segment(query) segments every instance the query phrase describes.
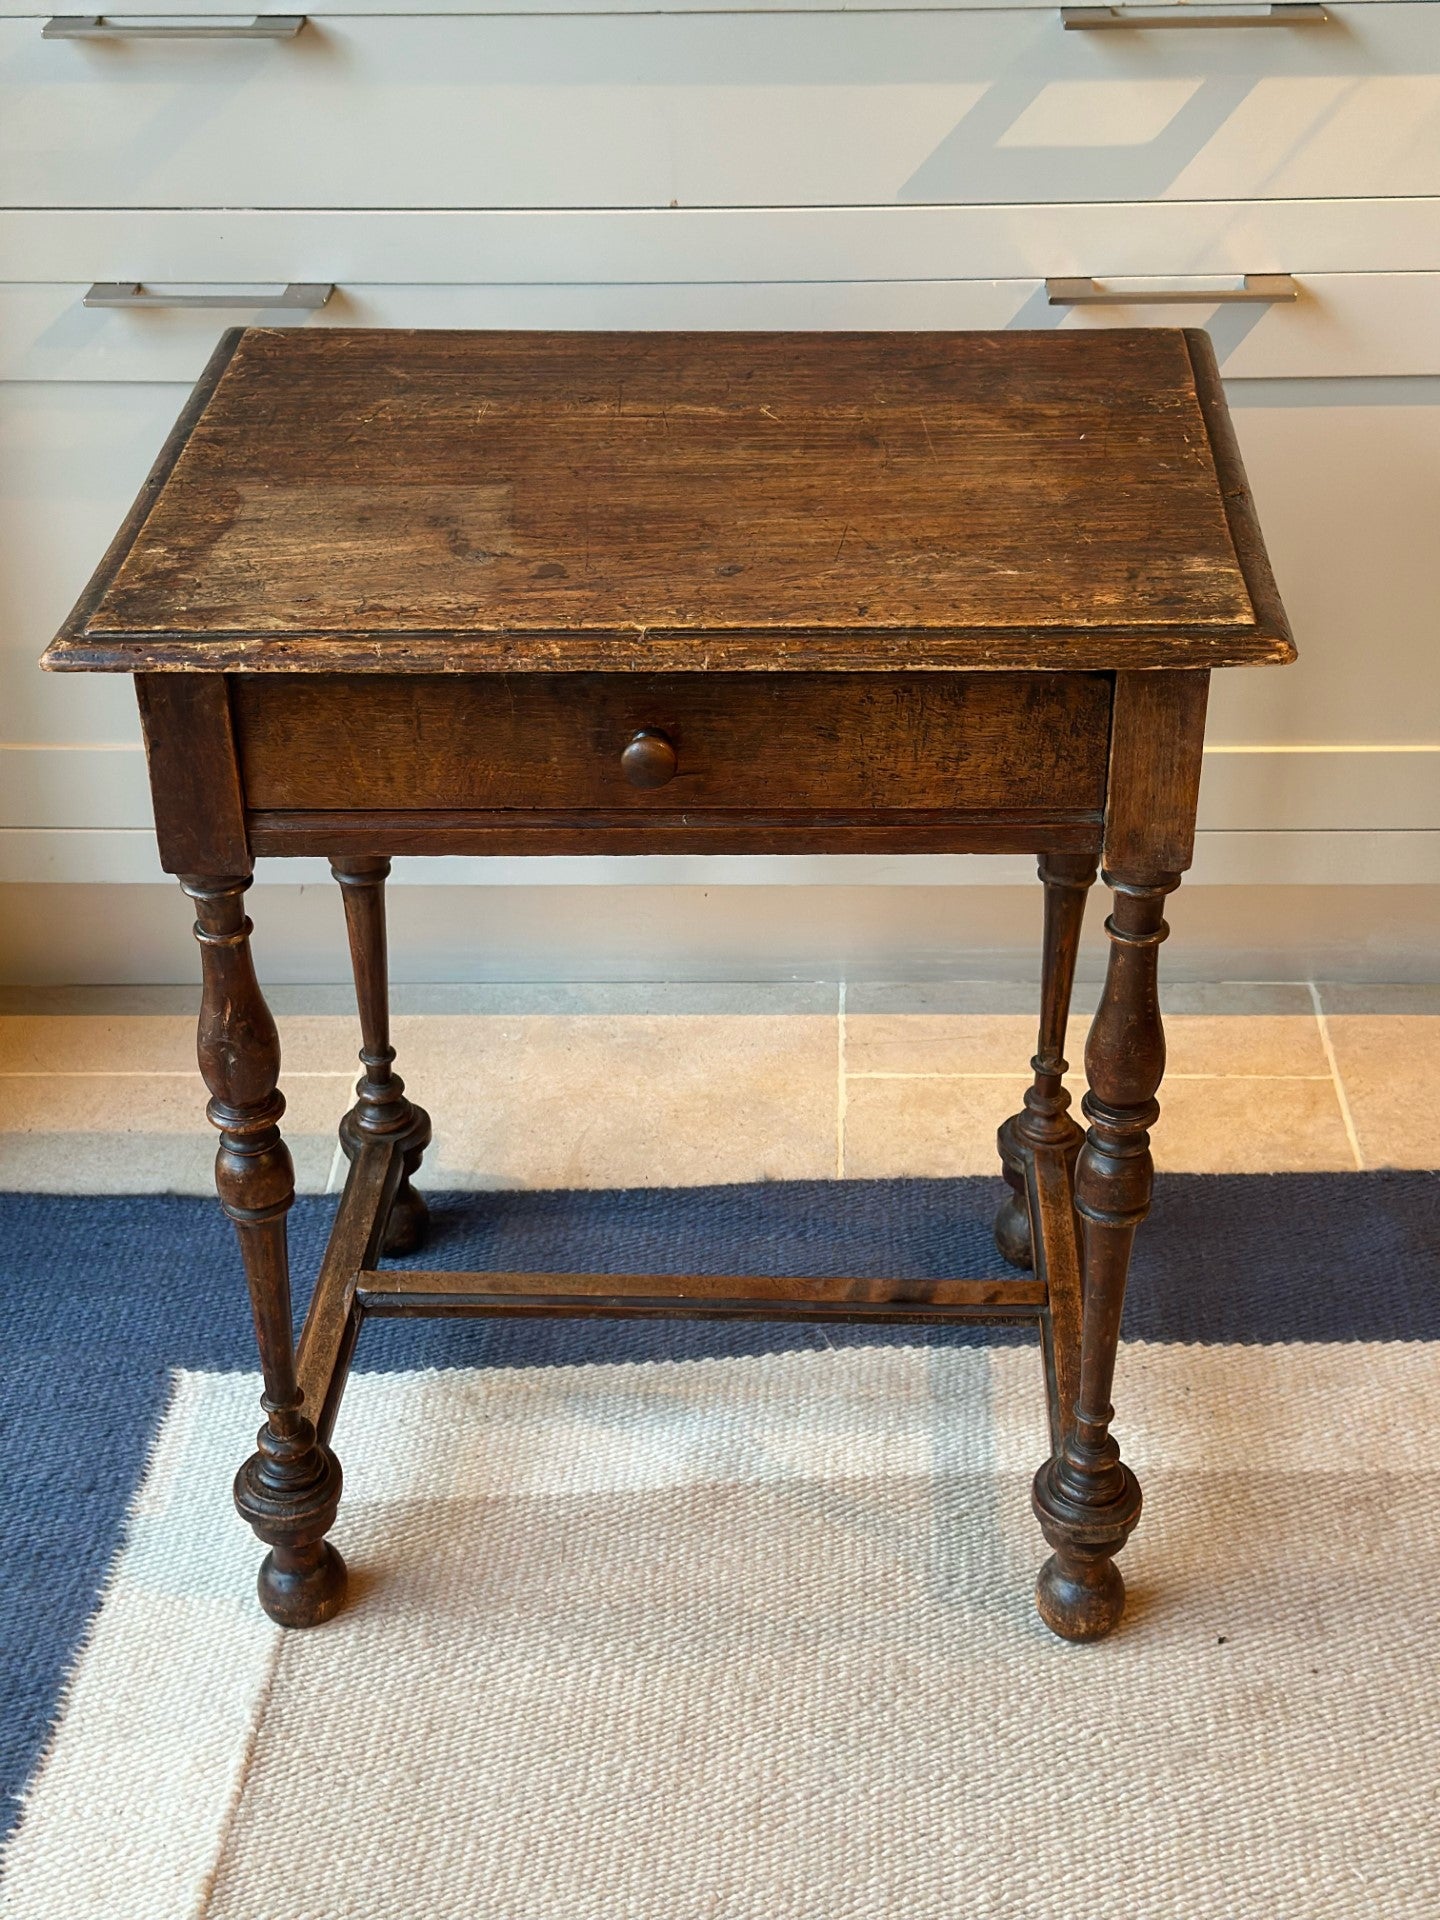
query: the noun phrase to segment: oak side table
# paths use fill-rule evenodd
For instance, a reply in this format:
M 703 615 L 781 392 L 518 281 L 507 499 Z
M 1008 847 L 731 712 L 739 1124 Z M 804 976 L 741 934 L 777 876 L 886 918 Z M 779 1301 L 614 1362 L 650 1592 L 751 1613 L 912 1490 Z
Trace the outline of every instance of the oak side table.
M 219 1139 L 216 1185 L 239 1238 L 262 1359 L 264 1427 L 234 1487 L 239 1511 L 270 1549 L 258 1577 L 264 1611 L 291 1628 L 326 1621 L 344 1602 L 345 1564 L 327 1539 L 342 1488 L 330 1439 L 358 1333 L 371 1315 L 671 1315 L 923 1323 L 1031 1319 L 1040 1327 L 1053 1450 L 1035 1477 L 1032 1503 L 1052 1553 L 1038 1577 L 1038 1609 L 1058 1635 L 1087 1640 L 1117 1624 L 1125 1592 L 1114 1559 L 1139 1517 L 1142 1494 L 1110 1433 L 1112 1378 L 1131 1241 L 1148 1205 L 1164 1043 L 1155 982 L 1165 900 L 1190 862 L 1209 669 L 1294 658 L 1205 333 L 1185 330 L 923 334 L 577 334 L 241 329 L 224 336 L 110 551 L 43 664 L 135 674 L 162 862 L 194 902 L 203 978 L 198 1054 Z M 383 888 L 392 855 L 859 852 L 1035 852 L 1044 889 L 1043 979 L 1033 1084 L 997 1141 L 1007 1193 L 996 1228 L 1004 1278 L 929 1281 L 387 1271 L 382 1257 L 420 1246 L 427 1212 L 412 1183 L 431 1130 L 391 1065 Z M 293 1339 L 285 1219 L 293 1198 L 276 1030 L 253 972 L 244 897 L 257 856 L 326 855 L 342 890 L 358 1002 L 363 1074 L 339 1130 L 350 1172 L 298 1344 Z M 1083 905 L 1100 860 L 1113 895 L 1107 980 L 1085 1050 L 1087 1132 L 1068 1113 L 1063 1046 Z

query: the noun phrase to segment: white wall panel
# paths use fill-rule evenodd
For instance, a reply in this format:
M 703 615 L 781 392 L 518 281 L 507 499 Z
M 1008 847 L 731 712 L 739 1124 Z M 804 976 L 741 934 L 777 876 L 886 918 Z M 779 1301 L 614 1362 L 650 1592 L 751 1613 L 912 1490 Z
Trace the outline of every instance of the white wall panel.
M 694 889 L 855 885 L 883 889 L 933 886 L 1034 887 L 1035 860 L 1024 856 L 816 856 L 674 856 L 511 859 L 408 859 L 395 862 L 394 880 L 402 886 L 683 887 Z M 1440 885 L 1440 831 L 1263 831 L 1200 833 L 1192 877 L 1201 885 L 1331 886 Z M 165 882 L 150 829 L 30 829 L 0 828 L 0 885 L 61 882 L 132 885 Z M 323 860 L 261 861 L 258 871 L 271 880 L 333 886 Z

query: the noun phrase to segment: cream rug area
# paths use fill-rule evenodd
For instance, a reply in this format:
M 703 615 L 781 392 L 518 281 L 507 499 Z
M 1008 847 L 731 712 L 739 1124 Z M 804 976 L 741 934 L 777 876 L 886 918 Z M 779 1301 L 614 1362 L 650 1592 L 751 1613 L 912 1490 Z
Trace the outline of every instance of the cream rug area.
M 333 1625 L 289 1637 L 265 1623 L 251 1597 L 258 1548 L 229 1511 L 229 1480 L 256 1424 L 254 1379 L 230 1374 L 181 1374 L 116 1570 L 10 1852 L 0 1903 L 5 1920 L 1015 1920 L 1434 1920 L 1440 1912 L 1440 1679 L 1435 1600 L 1440 1528 L 1433 1450 L 1438 1348 L 1423 1343 L 1127 1348 L 1121 1354 L 1119 1431 L 1146 1487 L 1146 1515 L 1124 1558 L 1132 1607 L 1118 1636 L 1090 1648 L 1059 1644 L 1037 1622 L 1029 1593 L 1044 1548 L 1028 1510 L 1028 1480 L 1045 1447 L 1038 1356 L 1027 1348 L 856 1348 L 687 1363 L 358 1375 L 336 1434 L 348 1481 L 336 1537 L 352 1564 L 355 1602 Z

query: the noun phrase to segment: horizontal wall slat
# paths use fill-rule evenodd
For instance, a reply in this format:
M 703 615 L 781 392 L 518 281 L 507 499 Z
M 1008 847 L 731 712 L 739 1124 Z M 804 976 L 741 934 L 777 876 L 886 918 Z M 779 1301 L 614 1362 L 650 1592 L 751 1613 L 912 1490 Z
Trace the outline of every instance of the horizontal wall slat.
M 1030 884 L 970 887 L 961 899 L 950 886 L 728 887 L 500 887 L 414 886 L 397 893 L 391 911 L 391 971 L 396 983 L 488 981 L 1000 980 L 1035 982 L 1038 970 L 1039 888 Z M 1202 886 L 1191 881 L 1170 904 L 1176 934 L 1165 952 L 1164 980 L 1432 980 L 1440 938 L 1440 886 Z M 193 1007 L 198 971 L 188 903 L 172 884 L 95 889 L 84 885 L 20 885 L 0 889 L 0 982 L 45 984 L 168 982 L 181 983 Z M 257 962 L 265 985 L 345 981 L 350 969 L 335 886 L 295 885 L 262 873 L 252 894 Z M 1104 966 L 1102 913 L 1090 912 L 1080 959 L 1081 978 L 1096 979 Z

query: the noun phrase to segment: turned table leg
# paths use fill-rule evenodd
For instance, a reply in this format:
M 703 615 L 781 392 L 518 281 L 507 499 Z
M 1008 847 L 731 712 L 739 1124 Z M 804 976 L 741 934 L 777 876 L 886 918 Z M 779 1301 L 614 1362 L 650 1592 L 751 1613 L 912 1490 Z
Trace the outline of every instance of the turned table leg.
M 1106 929 L 1111 945 L 1104 992 L 1086 1044 L 1087 1093 L 1081 1105 L 1090 1125 L 1076 1165 L 1075 1200 L 1082 1227 L 1084 1284 L 1079 1387 L 1074 1416 L 1059 1452 L 1042 1466 L 1033 1485 L 1033 1505 L 1052 1554 L 1039 1575 L 1036 1601 L 1045 1623 L 1064 1639 L 1089 1640 L 1111 1631 L 1123 1613 L 1125 1583 L 1113 1562 L 1141 1514 L 1141 1490 L 1110 1432 L 1112 1383 L 1130 1254 L 1135 1232 L 1149 1208 L 1153 1174 L 1149 1130 L 1160 1112 L 1154 1096 L 1164 1075 L 1165 1047 L 1157 987 L 1158 948 L 1168 931 L 1163 915 L 1165 896 L 1179 884 L 1178 875 L 1105 873 L 1116 898 Z
M 1039 868 L 1045 896 L 1040 1023 L 1036 1054 L 1031 1063 L 1035 1080 L 1024 1096 L 1023 1111 L 1003 1123 L 996 1138 L 1008 1191 L 993 1228 L 998 1251 L 1009 1264 L 1027 1270 L 1034 1266 L 1034 1253 L 1026 1188 L 1026 1151 L 1036 1146 L 1061 1146 L 1073 1161 L 1084 1135 L 1068 1112 L 1071 1097 L 1063 1085 L 1065 1039 L 1077 954 L 1087 894 L 1096 874 L 1096 858 L 1083 854 L 1049 854 L 1040 857 Z
M 392 1070 L 396 1052 L 389 1039 L 388 964 L 384 888 L 390 869 L 389 857 L 333 857 L 330 869 L 342 889 L 362 1037 L 360 1059 L 365 1071 L 356 1088 L 356 1103 L 340 1124 L 340 1141 L 352 1162 L 365 1139 L 387 1139 L 403 1148 L 403 1174 L 382 1235 L 382 1252 L 393 1255 L 413 1252 L 423 1244 L 428 1224 L 426 1203 L 410 1182 L 432 1137 L 428 1115 L 406 1097 L 403 1080 Z
M 195 936 L 200 946 L 203 988 L 198 1034 L 199 1067 L 211 1095 L 206 1114 L 220 1132 L 215 1179 L 223 1209 L 234 1223 L 248 1283 L 264 1382 L 257 1450 L 238 1472 L 233 1493 L 240 1513 L 270 1550 L 259 1571 L 260 1604 L 272 1620 L 289 1627 L 313 1626 L 335 1615 L 345 1599 L 346 1571 L 342 1558 L 324 1537 L 334 1520 L 341 1489 L 341 1468 L 329 1449 L 318 1442 L 297 1383 L 285 1218 L 294 1200 L 294 1168 L 278 1127 L 285 1103 L 277 1085 L 281 1057 L 276 1030 L 254 974 L 243 897 L 250 879 L 183 876 L 180 884 L 196 905 Z

